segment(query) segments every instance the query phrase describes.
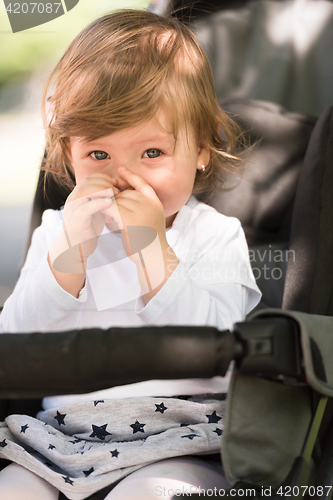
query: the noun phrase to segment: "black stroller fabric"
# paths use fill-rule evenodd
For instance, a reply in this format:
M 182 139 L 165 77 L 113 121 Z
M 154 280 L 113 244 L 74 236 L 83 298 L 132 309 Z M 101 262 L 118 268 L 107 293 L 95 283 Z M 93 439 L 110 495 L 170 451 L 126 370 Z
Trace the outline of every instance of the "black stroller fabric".
M 243 174 L 230 174 L 224 186 L 224 190 L 215 192 L 209 199 L 209 203 L 223 214 L 239 218 L 243 226 L 250 249 L 250 260 L 255 278 L 263 295 L 262 306 L 281 308 L 284 291 L 284 285 L 288 262 L 295 254 L 289 250 L 292 217 L 296 192 L 303 161 L 316 120 L 303 114 L 290 112 L 275 103 L 242 99 L 227 99 L 220 102 L 223 109 L 236 121 L 240 124 L 246 138 L 253 146 L 245 158 L 245 168 Z
M 333 316 L 333 265 L 332 261 L 333 249 L 333 197 L 332 106 L 319 119 L 313 131 L 299 175 L 292 220 L 289 250 L 293 250 L 295 258 L 288 261 L 283 307 L 294 311 L 263 310 L 251 317 L 285 316 L 293 318 L 299 326 L 305 370 L 309 387 L 293 387 L 285 385 L 280 381 L 240 375 L 235 369 L 228 397 L 228 402 L 222 446 L 222 455 L 228 479 L 233 484 L 241 481 L 260 486 L 277 487 L 287 478 L 296 457 L 301 455 L 313 416 L 314 390 L 323 395 L 333 397 L 333 376 L 332 363 L 333 347 L 332 340 Z
M 323 114 L 318 121 L 312 134 L 300 175 L 297 188 L 291 234 L 290 247 L 295 253 L 295 261 L 289 261 L 283 304 L 283 309 L 292 309 L 314 314 L 333 316 L 333 195 L 333 120 L 332 116 L 333 107 L 329 107 Z
M 290 231 L 294 202 L 302 164 L 316 120 L 317 119 L 298 113 L 293 113 L 274 103 L 247 99 L 227 99 L 220 101 L 221 106 L 231 118 L 238 122 L 253 148 L 245 158 L 246 163 L 243 174 L 230 174 L 224 186 L 224 192 L 216 191 L 209 200 L 209 204 L 225 215 L 239 218 L 246 235 L 247 241 L 250 247 L 263 244 L 288 243 L 290 238 Z

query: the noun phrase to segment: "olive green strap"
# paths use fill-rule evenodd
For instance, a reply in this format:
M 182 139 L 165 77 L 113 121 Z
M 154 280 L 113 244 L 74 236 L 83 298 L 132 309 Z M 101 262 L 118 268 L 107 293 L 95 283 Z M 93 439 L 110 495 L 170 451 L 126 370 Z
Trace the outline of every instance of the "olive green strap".
M 306 462 L 309 463 L 311 458 L 314 447 L 322 420 L 328 399 L 328 396 L 321 396 L 311 425 L 310 431 L 305 444 L 304 450 L 302 455 Z

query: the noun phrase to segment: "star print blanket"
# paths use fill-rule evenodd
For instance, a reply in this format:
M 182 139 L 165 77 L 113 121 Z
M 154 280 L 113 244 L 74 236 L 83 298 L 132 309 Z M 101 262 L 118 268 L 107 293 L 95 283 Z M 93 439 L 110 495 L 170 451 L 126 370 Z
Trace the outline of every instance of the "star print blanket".
M 45 479 L 72 500 L 81 500 L 126 476 L 137 469 L 156 461 L 171 457 L 185 455 L 217 453 L 220 449 L 225 403 L 223 395 L 214 395 L 214 400 L 206 397 L 160 398 L 147 397 L 85 402 L 40 412 L 36 418 L 23 415 L 14 415 L 7 417 L 6 421 L 0 424 L 0 456 L 20 464 Z

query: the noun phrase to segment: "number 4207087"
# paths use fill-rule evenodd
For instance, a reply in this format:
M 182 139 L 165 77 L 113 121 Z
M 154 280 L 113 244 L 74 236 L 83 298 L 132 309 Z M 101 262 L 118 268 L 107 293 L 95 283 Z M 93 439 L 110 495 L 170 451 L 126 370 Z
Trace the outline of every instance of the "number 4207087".
M 275 494 L 285 497 L 297 497 L 297 498 L 306 496 L 307 498 L 312 497 L 318 498 L 323 496 L 327 498 L 332 489 L 332 486 L 292 486 L 294 487 L 288 486 L 280 486 Z
M 6 7 L 6 11 L 12 14 L 19 13 L 17 14 L 24 13 L 22 14 L 33 13 L 41 13 L 39 14 L 46 13 L 57 13 L 62 3 L 24 3 L 20 4 L 15 2 L 12 9 L 12 2 Z

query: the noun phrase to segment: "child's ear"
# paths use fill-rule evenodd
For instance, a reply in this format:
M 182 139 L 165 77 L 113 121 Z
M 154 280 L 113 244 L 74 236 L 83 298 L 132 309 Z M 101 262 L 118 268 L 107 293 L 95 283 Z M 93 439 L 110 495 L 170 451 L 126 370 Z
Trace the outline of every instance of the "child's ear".
M 197 168 L 198 170 L 202 170 L 202 167 L 205 166 L 206 168 L 210 160 L 210 150 L 206 145 L 202 144 L 201 143 L 199 147 L 198 158 L 198 163 Z

